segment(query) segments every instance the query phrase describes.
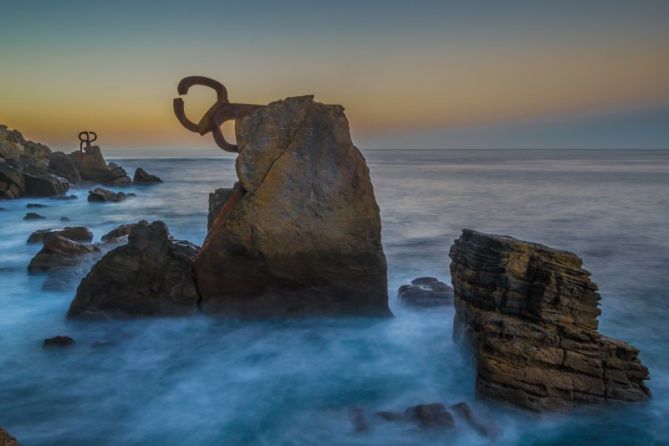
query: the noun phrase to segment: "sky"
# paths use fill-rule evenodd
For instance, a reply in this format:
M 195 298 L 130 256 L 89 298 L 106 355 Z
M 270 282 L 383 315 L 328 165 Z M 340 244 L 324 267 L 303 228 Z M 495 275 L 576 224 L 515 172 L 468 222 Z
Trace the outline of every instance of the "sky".
M 96 130 L 103 149 L 149 154 L 172 153 L 219 154 L 211 138 L 189 132 L 176 121 L 171 105 L 179 79 L 188 75 L 206 75 L 225 83 L 232 102 L 265 104 L 289 96 L 314 94 L 319 102 L 344 104 L 356 145 L 367 148 L 669 148 L 669 1 L 478 1 L 316 0 L 72 1 L 0 0 L 0 122 L 22 131 L 28 137 L 62 150 L 74 150 L 79 130 Z M 194 88 L 185 99 L 188 112 L 197 120 L 213 101 L 213 92 Z

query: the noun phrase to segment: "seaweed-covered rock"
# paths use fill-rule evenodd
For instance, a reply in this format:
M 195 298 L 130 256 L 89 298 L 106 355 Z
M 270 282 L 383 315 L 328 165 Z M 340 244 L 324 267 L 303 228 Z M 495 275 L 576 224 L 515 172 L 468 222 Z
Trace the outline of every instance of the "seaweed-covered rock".
M 351 140 L 347 121 L 341 106 L 319 104 L 310 95 L 278 101 L 260 109 L 235 123 L 239 153 L 236 163 L 239 185 L 218 212 L 194 266 L 204 311 L 244 316 L 271 316 L 283 314 L 340 314 L 389 315 L 386 262 L 381 243 L 381 220 L 365 160 Z
M 198 295 L 192 271 L 193 259 L 199 248 L 187 242 L 175 240 L 170 236 L 167 226 L 162 221 L 148 222 L 143 221 L 136 224 L 130 233 L 127 244 L 111 250 L 96 263 L 86 277 L 82 279 L 68 312 L 69 318 L 121 317 L 151 315 L 174 315 L 191 314 L 197 311 Z
M 538 411 L 569 408 L 585 403 L 646 400 L 651 394 L 644 382 L 648 377 L 648 371 L 638 358 L 638 350 L 624 342 L 608 338 L 598 333 L 599 295 L 589 273 L 583 269 L 581 259 L 572 253 L 503 236 L 486 234 L 465 229 L 451 249 L 451 274 L 454 287 L 456 314 L 454 326 L 454 338 L 472 343 L 477 359 L 477 390 L 484 395 L 509 401 L 522 407 Z

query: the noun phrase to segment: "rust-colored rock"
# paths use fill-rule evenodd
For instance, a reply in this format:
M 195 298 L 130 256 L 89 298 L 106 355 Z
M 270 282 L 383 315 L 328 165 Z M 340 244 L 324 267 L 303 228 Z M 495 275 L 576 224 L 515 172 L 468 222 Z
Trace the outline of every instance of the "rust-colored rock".
M 505 400 L 525 408 L 538 411 L 571 408 L 580 404 L 616 401 L 638 401 L 648 399 L 650 392 L 643 382 L 648 378 L 648 370 L 638 359 L 638 350 L 624 342 L 608 338 L 598 333 L 599 295 L 589 273 L 583 269 L 581 259 L 574 254 L 504 236 L 490 235 L 465 229 L 451 249 L 451 272 L 455 295 L 456 317 L 454 327 L 454 339 L 469 341 L 475 350 L 477 361 L 477 390 L 484 395 Z
M 218 212 L 195 263 L 195 270 L 204 311 L 244 316 L 269 316 L 285 314 L 345 314 L 388 315 L 386 263 L 381 243 L 381 225 L 378 207 L 364 158 L 351 141 L 348 124 L 342 106 L 321 104 L 306 96 L 275 102 L 235 121 L 239 155 L 235 166 L 240 183 Z

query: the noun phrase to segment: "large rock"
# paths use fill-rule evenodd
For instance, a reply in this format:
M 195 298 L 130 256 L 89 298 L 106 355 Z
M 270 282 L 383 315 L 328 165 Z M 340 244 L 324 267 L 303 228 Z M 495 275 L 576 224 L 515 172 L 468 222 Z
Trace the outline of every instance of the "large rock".
M 159 177 L 148 173 L 143 168 L 139 167 L 135 171 L 132 182 L 135 184 L 149 184 L 160 183 L 163 181 Z
M 161 220 L 150 223 L 143 221 L 134 226 L 128 238 L 128 243 L 110 251 L 100 260 L 82 280 L 78 288 L 76 295 L 69 308 L 68 317 L 75 318 L 113 317 L 126 316 L 191 314 L 197 311 L 198 295 L 192 271 L 192 261 L 197 252 L 197 247 L 189 243 L 172 239 L 165 224 Z
M 589 273 L 583 269 L 581 259 L 574 254 L 504 236 L 490 235 L 465 229 L 451 249 L 451 272 L 455 295 L 456 314 L 454 328 L 454 339 L 468 341 L 473 346 L 477 360 L 477 390 L 485 395 L 506 400 L 523 407 L 537 411 L 570 408 L 582 403 L 646 400 L 651 394 L 643 382 L 648 378 L 648 369 L 639 362 L 638 350 L 623 342 L 607 338 L 598 333 L 599 295 Z
M 275 102 L 236 122 L 236 132 L 239 151 L 236 168 L 240 183 L 219 212 L 196 260 L 195 270 L 204 311 L 244 316 L 267 316 L 283 314 L 343 314 L 388 315 L 386 263 L 381 243 L 381 225 L 378 207 L 364 158 L 351 141 L 348 124 L 341 106 L 316 103 L 310 95 Z
M 0 198 L 10 199 L 19 198 L 25 194 L 25 181 L 21 172 L 20 168 L 9 164 L 2 159 L 0 159 Z
M 74 162 L 69 156 L 62 152 L 54 152 L 50 158 L 48 168 L 49 173 L 59 176 L 67 180 L 73 184 L 79 184 L 82 179 Z
M 83 181 L 98 183 L 114 186 L 122 186 L 131 184 L 131 180 L 124 169 L 118 165 L 112 162 L 107 165 L 99 146 L 91 146 L 84 151 L 86 152 L 77 151 L 73 152 L 68 155 L 76 167 Z
M 135 196 L 134 193 L 115 192 L 99 187 L 97 187 L 89 192 L 88 197 L 88 202 L 118 202 L 125 201 L 129 197 Z
M 64 178 L 32 168 L 27 168 L 23 170 L 23 175 L 25 183 L 25 195 L 36 197 L 47 197 L 63 195 L 69 190 L 69 182 Z

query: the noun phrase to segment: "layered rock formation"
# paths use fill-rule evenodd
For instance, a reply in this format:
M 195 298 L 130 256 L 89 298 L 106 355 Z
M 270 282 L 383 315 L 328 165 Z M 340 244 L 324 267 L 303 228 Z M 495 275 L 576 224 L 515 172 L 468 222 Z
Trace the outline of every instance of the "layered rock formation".
M 192 261 L 197 252 L 197 247 L 189 243 L 172 239 L 165 224 L 161 220 L 150 223 L 142 221 L 132 227 L 127 244 L 111 250 L 95 265 L 79 285 L 76 295 L 69 308 L 68 317 L 75 318 L 115 317 L 123 316 L 188 314 L 196 311 L 199 298 L 192 272 Z
M 390 314 L 387 303 L 386 263 L 381 244 L 381 226 L 379 212 L 365 160 L 351 140 L 347 121 L 341 106 L 319 104 L 307 95 L 275 102 L 235 122 L 239 152 L 236 168 L 240 183 L 218 212 L 194 266 L 204 311 L 235 315 L 254 316 L 314 313 Z
M 637 401 L 646 399 L 651 395 L 644 382 L 648 377 L 648 370 L 639 360 L 637 350 L 625 342 L 610 339 L 598 333 L 599 295 L 589 273 L 582 269 L 582 261 L 575 254 L 503 236 L 485 234 L 465 229 L 451 249 L 451 272 L 455 295 L 456 317 L 454 327 L 454 338 L 472 343 L 477 359 L 477 390 L 485 395 L 506 400 L 522 407 L 537 411 L 570 408 L 582 403 L 596 403 L 614 401 Z

